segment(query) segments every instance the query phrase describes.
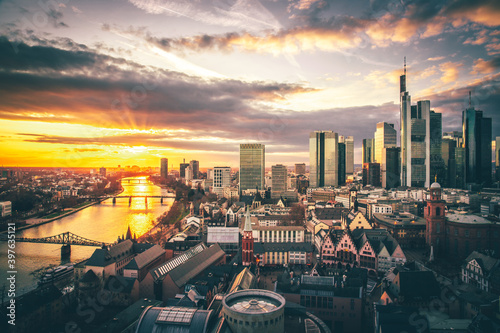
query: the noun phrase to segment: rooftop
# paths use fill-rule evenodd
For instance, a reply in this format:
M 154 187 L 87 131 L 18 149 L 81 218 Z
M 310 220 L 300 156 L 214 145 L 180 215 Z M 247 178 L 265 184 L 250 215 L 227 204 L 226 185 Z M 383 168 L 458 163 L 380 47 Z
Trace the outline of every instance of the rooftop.
M 485 218 L 481 217 L 477 215 L 469 214 L 447 214 L 446 217 L 448 221 L 461 223 L 466 224 L 491 224 L 492 222 Z

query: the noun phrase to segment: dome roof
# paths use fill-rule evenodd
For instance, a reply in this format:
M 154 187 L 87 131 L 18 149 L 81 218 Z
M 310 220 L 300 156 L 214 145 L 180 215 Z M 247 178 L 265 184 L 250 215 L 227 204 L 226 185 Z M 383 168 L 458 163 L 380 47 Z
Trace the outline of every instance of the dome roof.
M 432 183 L 434 184 L 431 184 L 430 188 L 433 189 L 441 188 L 440 184 L 436 182 Z

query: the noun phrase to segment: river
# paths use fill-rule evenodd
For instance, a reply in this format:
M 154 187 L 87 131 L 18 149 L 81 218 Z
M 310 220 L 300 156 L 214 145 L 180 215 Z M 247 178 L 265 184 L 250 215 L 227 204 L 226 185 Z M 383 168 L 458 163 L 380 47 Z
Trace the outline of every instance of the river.
M 93 240 L 109 243 L 115 242 L 119 236 L 125 235 L 129 226 L 133 234 L 140 236 L 149 230 L 154 224 L 157 217 L 170 208 L 174 200 L 173 198 L 164 198 L 162 205 L 159 198 L 147 198 L 147 206 L 144 198 L 133 198 L 130 206 L 128 198 L 117 198 L 115 204 L 109 199 L 65 217 L 43 225 L 17 232 L 16 237 L 42 238 L 68 232 Z M 31 272 L 48 266 L 61 264 L 60 245 L 16 242 L 16 285 L 18 294 L 22 293 L 35 288 L 37 282 Z M 119 195 L 128 196 L 132 195 L 139 196 L 158 196 L 167 194 L 167 190 L 154 185 L 148 182 L 145 177 L 122 178 L 122 184 L 124 191 Z M 75 262 L 81 261 L 91 256 L 96 247 L 80 246 L 72 245 L 70 261 Z M 3 283 L 7 284 L 7 242 L 0 242 L 0 293 Z

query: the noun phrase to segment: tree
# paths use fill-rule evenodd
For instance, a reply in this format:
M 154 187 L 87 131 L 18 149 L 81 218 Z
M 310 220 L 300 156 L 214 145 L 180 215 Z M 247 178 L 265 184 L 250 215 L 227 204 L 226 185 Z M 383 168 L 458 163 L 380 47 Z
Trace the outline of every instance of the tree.
M 284 221 L 285 221 L 287 225 L 298 226 L 303 226 L 305 222 L 305 206 L 301 204 L 296 204 L 291 207 L 291 208 L 289 212 L 285 217 Z

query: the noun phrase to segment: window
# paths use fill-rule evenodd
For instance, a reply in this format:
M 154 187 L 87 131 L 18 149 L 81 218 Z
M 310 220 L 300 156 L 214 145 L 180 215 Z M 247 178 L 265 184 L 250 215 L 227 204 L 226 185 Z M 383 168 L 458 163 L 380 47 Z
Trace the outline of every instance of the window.
M 465 230 L 465 237 L 469 237 L 469 230 Z
M 436 216 L 440 216 L 440 207 L 436 207 Z
M 458 230 L 456 227 L 454 230 L 454 235 L 457 236 L 458 236 Z
M 481 232 L 479 229 L 477 232 L 477 238 L 480 238 L 481 236 Z
M 436 232 L 439 233 L 440 233 L 440 225 L 439 221 L 436 225 Z

